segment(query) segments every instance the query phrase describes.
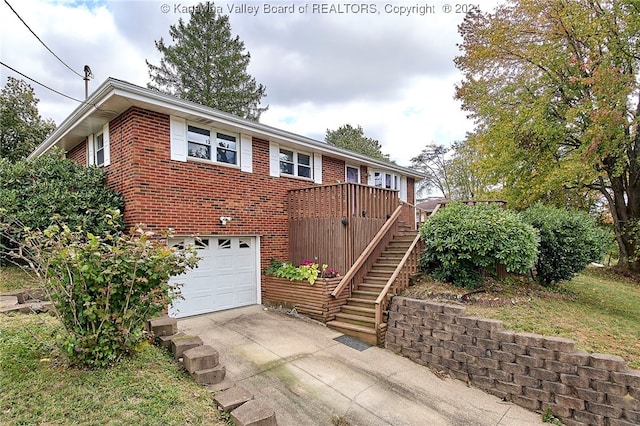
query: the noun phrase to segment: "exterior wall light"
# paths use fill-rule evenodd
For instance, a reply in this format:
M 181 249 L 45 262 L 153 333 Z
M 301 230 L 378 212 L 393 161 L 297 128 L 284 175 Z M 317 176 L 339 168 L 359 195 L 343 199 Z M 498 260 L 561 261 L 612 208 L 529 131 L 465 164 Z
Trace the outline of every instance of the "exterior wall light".
M 220 221 L 222 225 L 223 226 L 224 226 L 229 222 L 233 219 L 232 218 L 227 216 L 222 216 L 220 217 Z

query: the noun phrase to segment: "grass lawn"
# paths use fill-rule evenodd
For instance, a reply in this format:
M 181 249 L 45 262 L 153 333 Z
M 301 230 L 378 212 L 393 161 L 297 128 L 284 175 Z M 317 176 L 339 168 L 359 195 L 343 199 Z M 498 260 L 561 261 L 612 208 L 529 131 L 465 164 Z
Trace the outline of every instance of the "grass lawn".
M 552 292 L 528 280 L 515 280 L 512 286 L 502 284 L 496 292 L 495 285 L 479 298 L 485 303 L 472 303 L 465 305 L 469 315 L 502 320 L 505 328 L 553 336 L 561 336 L 574 339 L 577 348 L 590 352 L 611 354 L 623 357 L 631 368 L 640 369 L 640 282 L 632 278 L 624 277 L 611 268 L 587 268 L 587 270 L 570 281 L 563 282 Z M 409 288 L 403 295 L 416 298 L 434 298 L 442 300 L 445 295 L 460 295 L 469 292 L 426 279 L 425 282 Z
M 11 425 L 75 425 L 79 424 L 112 425 L 225 425 L 213 404 L 210 392 L 194 382 L 165 351 L 145 343 L 136 356 L 122 361 L 116 366 L 108 369 L 88 370 L 69 368 L 56 356 L 55 337 L 60 327 L 58 320 L 46 314 L 34 315 L 16 314 L 2 317 L 0 323 L 0 387 L 2 394 L 0 401 L 0 416 L 2 424 Z
M 4 266 L 0 268 L 0 292 L 8 292 L 21 289 L 37 287 L 39 285 L 29 275 L 16 266 Z

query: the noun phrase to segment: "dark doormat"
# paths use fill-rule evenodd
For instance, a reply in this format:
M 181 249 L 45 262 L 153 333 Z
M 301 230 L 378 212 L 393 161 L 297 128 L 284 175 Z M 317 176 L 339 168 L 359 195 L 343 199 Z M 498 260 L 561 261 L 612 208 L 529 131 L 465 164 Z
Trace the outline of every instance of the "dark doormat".
M 370 347 L 370 345 L 351 336 L 345 335 L 340 336 L 333 339 L 333 340 L 337 341 L 345 345 L 362 352 Z

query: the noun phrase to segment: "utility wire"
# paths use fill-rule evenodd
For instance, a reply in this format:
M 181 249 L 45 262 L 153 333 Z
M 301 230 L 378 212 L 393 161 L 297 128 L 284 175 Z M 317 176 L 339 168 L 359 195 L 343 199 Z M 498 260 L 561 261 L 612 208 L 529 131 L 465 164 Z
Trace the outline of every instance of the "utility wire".
M 48 51 L 64 65 L 70 70 L 78 76 L 84 79 L 84 76 L 80 74 L 73 69 L 68 65 L 50 49 L 28 25 L 9 3 L 7 0 L 4 0 L 4 2 L 18 18 L 25 26 L 36 38 Z M 47 86 L 41 85 L 45 87 Z M 52 90 L 54 89 L 49 89 Z M 65 96 L 67 95 L 62 95 Z
M 57 94 L 69 99 L 80 103 L 85 104 L 91 105 L 95 107 L 95 105 L 88 103 L 78 99 L 72 97 L 56 90 L 46 85 L 41 83 L 30 77 L 22 73 L 8 65 L 0 61 L 0 65 L 1 65 L 16 73 L 25 78 L 45 88 Z

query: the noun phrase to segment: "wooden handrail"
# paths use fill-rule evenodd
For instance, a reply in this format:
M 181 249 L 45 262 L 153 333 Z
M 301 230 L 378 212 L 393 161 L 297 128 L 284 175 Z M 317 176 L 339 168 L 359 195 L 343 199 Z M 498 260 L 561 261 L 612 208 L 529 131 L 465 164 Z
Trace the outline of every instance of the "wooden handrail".
M 339 296 L 346 286 L 360 269 L 371 254 L 401 214 L 402 208 L 402 204 L 400 204 L 363 251 L 348 271 L 344 275 L 339 285 L 332 291 L 331 296 L 335 298 Z
M 378 327 L 378 325 L 382 323 L 382 314 L 379 306 L 387 295 L 391 287 L 403 268 L 408 259 L 411 255 L 415 247 L 418 243 L 420 239 L 420 234 L 418 233 L 410 246 L 383 289 L 377 298 L 375 302 L 376 306 L 375 313 L 375 320 L 376 330 Z

